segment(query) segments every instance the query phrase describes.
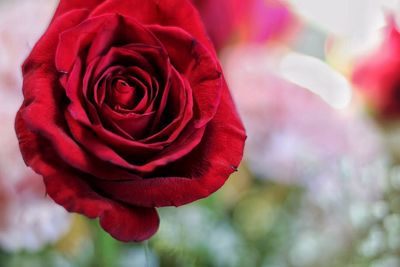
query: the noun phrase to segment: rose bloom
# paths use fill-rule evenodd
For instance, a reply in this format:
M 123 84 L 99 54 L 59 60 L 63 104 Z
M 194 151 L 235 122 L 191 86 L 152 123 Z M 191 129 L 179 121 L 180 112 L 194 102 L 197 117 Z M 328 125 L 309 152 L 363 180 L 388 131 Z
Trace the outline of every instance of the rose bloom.
M 25 166 L 19 151 L 17 138 L 13 129 L 15 114 L 22 99 L 20 89 L 22 82 L 20 71 L 20 62 L 29 52 L 30 46 L 36 41 L 50 19 L 47 13 L 51 12 L 54 1 L 41 0 L 39 1 L 17 1 L 1 3 L 0 14 L 0 100 L 2 104 L 0 108 L 0 121 L 2 126 L 0 130 L 0 144 L 1 148 L 0 155 L 0 246 L 3 250 L 12 251 L 21 250 L 36 251 L 48 244 L 56 241 L 69 230 L 70 220 L 70 215 L 61 207 L 55 204 L 52 200 L 45 196 L 45 189 L 42 179 L 31 170 Z M 21 23 L 21 15 L 24 19 L 24 23 Z
M 22 154 L 27 164 L 44 177 L 47 194 L 70 212 L 77 212 L 92 218 L 98 217 L 103 228 L 117 239 L 124 241 L 140 241 L 151 237 L 157 229 L 160 222 L 155 207 L 170 206 L 179 206 L 208 196 L 222 186 L 230 174 L 236 170 L 242 157 L 245 137 L 245 132 L 234 106 L 213 47 L 207 37 L 201 21 L 194 7 L 187 0 L 143 1 L 100 0 L 82 1 L 62 0 L 48 29 L 36 45 L 23 65 L 24 84 L 23 89 L 25 99 L 17 115 L 16 128 Z
M 400 34 L 396 24 L 393 18 L 390 18 L 388 27 L 385 30 L 385 36 L 383 41 L 378 49 L 370 54 L 358 60 L 355 65 L 352 79 L 355 85 L 359 87 L 361 92 L 369 103 L 376 114 L 381 118 L 391 119 L 400 115 L 400 77 L 399 73 L 400 67 Z
M 298 20 L 290 10 L 288 5 L 282 1 L 278 0 L 251 0 L 247 1 L 235 0 L 222 0 L 218 1 L 208 0 L 192 0 L 195 5 L 198 9 L 205 23 L 206 28 L 209 34 L 211 39 L 218 50 L 229 44 L 229 42 L 266 42 L 285 39 L 289 38 L 296 30 L 298 24 Z

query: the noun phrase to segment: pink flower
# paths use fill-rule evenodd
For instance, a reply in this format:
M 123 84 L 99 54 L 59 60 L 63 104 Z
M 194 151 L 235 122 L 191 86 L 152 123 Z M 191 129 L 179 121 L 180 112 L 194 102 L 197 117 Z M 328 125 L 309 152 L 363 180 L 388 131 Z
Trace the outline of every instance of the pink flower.
M 222 0 L 218 1 L 208 0 L 193 0 L 194 5 L 198 8 L 209 34 L 211 39 L 216 47 L 218 49 L 225 45 L 232 36 L 231 35 L 235 29 L 237 25 L 236 20 L 240 20 L 240 16 L 235 18 L 237 4 L 241 2 L 237 0 Z
M 224 47 L 231 41 L 263 42 L 267 41 L 282 40 L 288 38 L 294 32 L 298 25 L 298 21 L 290 10 L 287 4 L 282 1 L 276 0 L 251 0 L 247 1 L 237 0 L 221 0 L 217 1 L 209 0 L 193 0 L 193 2 L 198 9 L 203 19 L 209 34 L 217 49 Z

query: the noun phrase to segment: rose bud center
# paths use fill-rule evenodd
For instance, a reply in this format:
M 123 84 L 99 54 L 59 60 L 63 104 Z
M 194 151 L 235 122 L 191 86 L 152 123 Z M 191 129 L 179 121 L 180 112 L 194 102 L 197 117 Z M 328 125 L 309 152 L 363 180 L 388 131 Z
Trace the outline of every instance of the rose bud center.
M 111 93 L 111 102 L 113 106 L 117 107 L 119 106 L 125 109 L 133 109 L 143 96 L 143 92 L 141 92 L 141 90 L 134 86 L 132 86 L 125 81 L 120 79 L 118 79 L 115 83 L 113 89 Z

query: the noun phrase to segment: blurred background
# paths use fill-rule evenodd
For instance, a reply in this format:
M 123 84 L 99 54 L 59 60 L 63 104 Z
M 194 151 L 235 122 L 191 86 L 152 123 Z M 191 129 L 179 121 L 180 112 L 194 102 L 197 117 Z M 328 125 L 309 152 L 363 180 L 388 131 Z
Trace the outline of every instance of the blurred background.
M 20 156 L 13 126 L 14 116 L 22 101 L 20 65 L 46 27 L 58 2 L 54 0 L 0 0 L 0 267 L 289 267 L 400 267 L 400 0 L 193 0 L 217 49 L 227 80 L 248 133 L 244 160 L 238 172 L 231 177 L 223 188 L 209 198 L 178 208 L 160 208 L 161 223 L 159 231 L 152 239 L 140 244 L 126 244 L 116 241 L 100 229 L 97 222 L 75 214 L 69 214 L 46 197 L 41 179 L 25 166 Z

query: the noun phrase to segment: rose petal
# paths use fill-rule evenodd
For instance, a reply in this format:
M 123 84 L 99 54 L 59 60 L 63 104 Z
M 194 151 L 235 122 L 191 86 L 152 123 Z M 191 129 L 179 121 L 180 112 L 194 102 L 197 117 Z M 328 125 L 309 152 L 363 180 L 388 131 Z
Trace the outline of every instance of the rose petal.
M 126 114 L 116 112 L 107 105 L 103 105 L 100 110 L 100 113 L 103 121 L 111 122 L 115 123 L 118 127 L 131 136 L 136 140 L 140 139 L 148 131 L 150 123 L 154 120 L 156 114 L 155 112 L 151 112 L 143 114 L 130 113 Z
M 85 215 L 91 218 L 99 218 L 102 228 L 115 238 L 121 241 L 128 242 L 134 241 L 138 242 L 146 240 L 157 232 L 159 225 L 159 218 L 155 208 L 147 208 L 132 206 L 127 206 L 103 197 L 92 191 L 91 187 L 85 182 L 78 179 L 76 174 L 63 171 L 62 173 L 55 171 L 53 175 L 47 175 L 44 180 L 47 188 L 47 192 L 54 201 L 63 206 L 70 212 L 77 212 Z
M 60 72 L 69 72 L 77 57 L 82 56 L 81 52 L 88 49 L 85 53 L 85 58 L 87 64 L 95 58 L 104 54 L 112 47 L 121 44 L 126 44 L 135 43 L 157 46 L 161 45 L 154 36 L 142 25 L 132 18 L 122 16 L 118 14 L 108 14 L 90 18 L 86 20 L 77 26 L 61 33 L 57 48 L 55 59 L 57 68 Z
M 125 16 L 132 17 L 144 24 L 152 24 L 170 26 L 175 26 L 184 30 L 192 35 L 209 50 L 212 54 L 216 54 L 213 46 L 207 35 L 198 12 L 196 8 L 192 5 L 190 1 L 184 0 L 165 0 L 161 1 L 157 0 L 148 0 L 144 1 L 140 0 L 133 0 L 129 1 L 123 0 L 109 0 L 104 2 L 96 8 L 93 11 L 90 16 L 93 17 L 109 13 L 117 13 Z
M 121 149 L 114 149 L 107 145 L 108 139 L 101 139 L 101 134 L 99 135 L 99 128 L 96 129 L 93 125 L 85 125 L 75 121 L 75 117 L 70 115 L 70 112 L 65 114 L 71 132 L 76 140 L 85 147 L 87 151 L 100 160 L 109 163 L 141 173 L 148 173 L 175 160 L 180 158 L 187 154 L 200 142 L 204 129 L 199 130 L 192 127 L 186 130 L 184 134 L 179 135 L 182 130 L 190 120 L 192 115 L 192 103 L 190 89 L 186 86 L 182 87 L 187 89 L 186 96 L 190 98 L 184 101 L 177 96 L 172 96 L 185 103 L 186 112 L 181 112 L 182 117 L 178 116 L 180 123 L 167 139 L 168 142 L 176 141 L 166 148 L 165 148 L 155 157 L 151 150 L 146 151 L 134 149 L 133 150 L 126 146 Z M 103 117 L 110 117 L 110 122 L 114 122 L 123 127 L 122 123 L 130 124 L 134 127 L 140 126 L 137 131 L 146 129 L 145 125 L 138 125 L 139 119 L 152 119 L 144 117 L 147 114 L 134 114 L 134 113 L 123 115 L 124 114 L 113 113 L 111 109 L 104 105 Z M 181 87 L 173 83 L 177 92 L 183 94 L 185 91 L 180 89 Z M 179 78 L 176 72 L 172 77 Z M 160 144 L 165 145 L 165 142 L 157 142 Z M 129 123 L 134 119 L 135 123 Z M 94 128 L 94 132 L 88 130 Z M 177 105 L 176 103 L 172 102 L 172 105 Z M 143 121 L 144 124 L 149 122 Z M 133 128 L 130 130 L 136 130 Z M 153 115 L 154 113 L 148 114 Z
M 25 91 L 38 85 L 40 80 L 40 95 L 32 102 L 26 103 L 21 107 L 20 112 L 28 128 L 47 139 L 52 145 L 52 147 L 63 160 L 71 166 L 85 172 L 92 174 L 97 177 L 107 179 L 137 179 L 137 176 L 124 170 L 120 169 L 109 163 L 102 162 L 91 156 L 80 147 L 72 138 L 69 134 L 62 114 L 59 113 L 64 109 L 62 106 L 62 95 L 52 95 L 57 88 L 57 79 L 52 72 L 49 72 L 41 68 L 25 75 L 24 84 Z
M 55 49 L 58 41 L 58 34 L 63 31 L 80 23 L 86 18 L 88 14 L 88 10 L 74 10 L 69 12 L 68 12 L 54 20 L 45 33 L 39 40 L 34 47 L 24 63 L 22 67 L 23 72 L 29 71 L 33 68 L 43 65 L 45 63 L 52 67 L 54 66 Z M 26 94 L 30 92 L 23 92 Z
M 114 90 L 110 90 L 110 100 L 108 104 L 110 108 L 113 107 L 113 110 L 121 114 L 128 114 L 133 113 L 138 114 L 142 114 L 142 109 L 145 108 L 145 104 L 148 102 L 147 91 L 148 91 L 146 86 L 142 84 L 139 80 L 132 76 L 118 76 L 113 79 L 114 86 Z
M 222 71 L 215 58 L 205 47 L 183 30 L 175 27 L 166 27 L 155 25 L 157 26 L 149 26 L 149 28 L 163 44 L 169 55 L 172 63 L 177 70 L 185 75 L 189 81 L 192 88 L 194 100 L 199 116 L 195 118 L 197 127 L 201 127 L 213 118 L 218 107 L 221 96 L 221 81 Z
M 86 9 L 89 11 L 91 11 L 99 5 L 105 1 L 106 0 L 84 0 L 86 1 L 78 0 L 60 0 L 60 2 L 53 18 L 53 21 L 64 14 L 71 11 L 79 9 Z
M 124 205 L 109 199 L 102 196 L 91 188 L 88 183 L 76 177 L 82 177 L 82 174 L 78 173 L 67 167 L 59 161 L 58 157 L 46 142 L 40 140 L 37 135 L 33 133 L 25 127 L 25 123 L 20 112 L 16 119 L 16 128 L 20 143 L 21 151 L 23 152 L 25 161 L 37 172 L 44 176 L 47 192 L 54 201 L 63 206 L 70 212 L 77 212 L 85 215 L 91 218 L 99 217 L 101 226 L 115 238 L 122 241 L 142 241 L 149 238 L 157 231 L 159 223 L 159 219 L 155 208 L 144 208 Z M 43 153 L 35 153 L 40 150 L 44 150 Z
M 136 44 L 134 45 L 128 45 L 120 47 L 111 47 L 104 56 L 100 56 L 88 63 L 88 67 L 93 80 L 97 80 L 107 69 L 113 66 L 125 66 L 126 68 L 135 66 L 160 79 L 168 79 L 169 61 L 167 53 L 160 47 L 142 44 Z
M 190 154 L 186 157 L 168 166 L 168 170 L 164 173 L 160 170 L 160 177 L 154 177 L 136 181 L 128 182 L 118 182 L 96 181 L 97 186 L 115 198 L 126 203 L 149 207 L 171 206 L 170 205 L 178 206 L 189 203 L 198 199 L 206 197 L 221 187 L 232 172 L 236 170 L 241 160 L 246 136 L 243 126 L 234 108 L 231 97 L 225 85 L 221 103 L 215 118 L 209 123 L 201 144 Z M 172 174 L 175 170 L 177 176 L 168 177 L 168 174 Z M 167 174 L 164 178 L 162 174 Z
M 105 142 L 114 148 L 122 152 L 130 151 L 132 155 L 139 154 L 147 155 L 156 151 L 159 151 L 164 147 L 159 144 L 143 144 L 143 143 L 125 139 L 126 137 L 122 137 L 104 128 L 100 123 L 100 119 L 98 116 L 96 109 L 90 101 L 83 103 L 81 90 L 79 90 L 82 78 L 78 77 L 81 73 L 80 64 L 79 65 L 80 59 L 77 59 L 73 69 L 70 74 L 70 81 L 72 84 L 67 86 L 67 93 L 71 102 L 68 108 L 71 115 L 83 125 L 92 129 Z M 84 78 L 84 87 L 88 86 L 88 81 Z M 118 133 L 124 136 L 122 129 Z M 88 118 L 87 113 L 92 115 L 90 119 Z M 86 106 L 88 113 L 85 112 L 84 106 Z M 118 125 L 113 125 L 113 127 L 118 127 Z
M 29 128 L 51 141 L 53 147 L 64 160 L 76 168 L 86 171 L 100 177 L 112 179 L 137 179 L 137 176 L 123 170 L 115 169 L 109 164 L 101 164 L 95 160 L 88 160 L 88 156 L 67 134 L 66 127 L 62 113 L 63 95 L 54 66 L 54 61 L 47 57 L 52 54 L 51 51 L 55 51 L 55 47 L 58 39 L 58 32 L 79 22 L 87 15 L 86 11 L 79 10 L 67 13 L 54 21 L 50 26 L 48 30 L 41 40 L 34 48 L 30 56 L 24 64 L 24 81 L 23 90 L 25 99 L 20 111 L 21 115 Z
M 192 91 L 188 82 L 185 78 L 180 76 L 175 69 L 172 69 L 171 74 L 171 86 L 174 88 L 173 91 L 179 91 L 174 93 L 180 96 L 171 97 L 176 99 L 171 101 L 170 101 L 169 105 L 171 105 L 176 108 L 176 107 L 180 107 L 180 109 L 176 111 L 175 117 L 170 123 L 163 127 L 158 131 L 146 138 L 141 140 L 142 142 L 147 143 L 161 142 L 164 144 L 169 144 L 173 142 L 193 118 L 193 100 Z M 177 101 L 182 103 L 174 103 Z M 169 110 L 168 106 L 166 110 Z

